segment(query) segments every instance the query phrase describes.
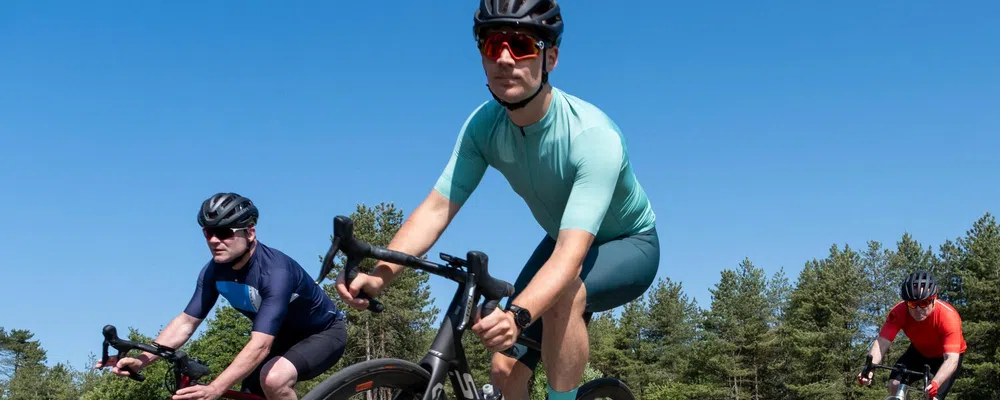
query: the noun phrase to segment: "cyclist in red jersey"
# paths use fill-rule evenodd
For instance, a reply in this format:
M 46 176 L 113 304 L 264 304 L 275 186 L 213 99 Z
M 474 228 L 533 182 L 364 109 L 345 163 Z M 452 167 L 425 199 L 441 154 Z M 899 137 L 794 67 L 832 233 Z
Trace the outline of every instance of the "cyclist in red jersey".
M 963 335 L 960 316 L 953 306 L 942 300 L 937 299 L 938 286 L 928 271 L 917 271 L 909 275 L 902 284 L 900 294 L 903 300 L 892 308 L 869 352 L 873 363 L 879 363 L 901 329 L 912 343 L 897 361 L 908 369 L 918 371 L 922 370 L 924 364 L 929 365 L 934 376 L 932 381 L 924 390 L 931 398 L 943 400 L 958 375 L 967 346 Z M 895 393 L 901 379 L 895 371 L 891 376 L 888 388 L 890 395 Z M 858 375 L 859 383 L 866 386 L 871 384 L 872 372 L 866 376 Z

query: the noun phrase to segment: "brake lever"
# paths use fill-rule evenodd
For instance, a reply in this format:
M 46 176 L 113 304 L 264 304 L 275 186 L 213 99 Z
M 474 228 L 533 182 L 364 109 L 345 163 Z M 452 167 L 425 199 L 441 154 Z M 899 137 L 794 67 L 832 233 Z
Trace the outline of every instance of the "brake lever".
M 459 311 L 462 316 L 462 319 L 458 327 L 458 330 L 464 330 L 472 318 L 472 314 L 475 304 L 474 300 L 476 289 L 476 278 L 474 273 L 468 273 L 465 285 L 466 289 Z
M 862 372 L 862 376 L 867 378 L 868 375 L 871 371 L 873 367 L 873 358 L 870 354 L 866 356 L 866 362 L 864 367 L 863 368 Z
M 321 269 L 316 280 L 316 284 L 319 285 L 324 280 L 325 280 L 334 267 L 334 261 L 336 254 L 340 249 L 341 238 L 335 235 L 332 239 L 331 245 L 321 262 Z
M 109 355 L 108 353 L 109 343 L 107 339 L 105 339 L 102 343 L 102 349 L 101 366 L 103 367 L 107 366 Z

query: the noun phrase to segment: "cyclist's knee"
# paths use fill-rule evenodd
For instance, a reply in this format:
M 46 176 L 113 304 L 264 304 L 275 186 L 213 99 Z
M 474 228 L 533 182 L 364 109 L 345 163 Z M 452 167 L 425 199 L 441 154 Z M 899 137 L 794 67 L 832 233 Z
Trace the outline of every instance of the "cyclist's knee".
M 527 390 L 527 386 L 532 374 L 530 369 L 515 359 L 496 353 L 493 358 L 491 365 L 491 380 L 493 384 L 500 387 L 503 393 L 517 393 Z
M 266 393 L 277 393 L 287 388 L 291 388 L 297 380 L 297 371 L 294 365 L 287 359 L 283 357 L 275 357 L 267 362 L 261 371 L 260 378 L 260 385 Z
M 491 379 L 495 385 L 499 385 L 506 381 L 513 371 L 514 366 L 517 362 L 515 359 L 505 356 L 499 353 L 495 353 L 491 363 Z
M 887 387 L 890 393 L 892 393 L 896 391 L 901 383 L 901 381 L 897 379 L 893 379 L 888 382 Z

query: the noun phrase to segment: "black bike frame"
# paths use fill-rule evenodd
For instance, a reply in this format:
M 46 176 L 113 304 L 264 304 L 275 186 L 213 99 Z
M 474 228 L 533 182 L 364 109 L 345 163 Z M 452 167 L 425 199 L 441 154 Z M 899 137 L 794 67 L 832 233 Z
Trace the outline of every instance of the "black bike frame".
M 478 388 L 468 366 L 463 344 L 461 339 L 468 324 L 463 324 L 464 317 L 463 310 L 464 295 L 466 288 L 464 283 L 460 283 L 451 303 L 448 308 L 449 311 L 442 323 L 428 353 L 417 363 L 431 373 L 431 380 L 422 400 L 432 400 L 438 398 L 443 387 L 443 377 L 447 374 L 452 382 L 456 398 L 467 400 L 480 400 Z M 522 335 L 517 338 L 516 343 L 537 351 L 541 350 L 541 343 Z M 499 352 L 515 359 L 518 353 L 515 346 Z M 488 311 L 492 311 L 488 304 L 483 304 L 482 315 L 488 315 Z M 584 315 L 585 322 L 589 322 L 592 313 L 588 312 Z
M 467 400 L 481 400 L 476 385 L 469 368 L 463 344 L 461 339 L 468 323 L 464 323 L 466 316 L 461 308 L 472 309 L 463 307 L 466 289 L 465 283 L 460 283 L 459 288 L 448 308 L 448 312 L 439 329 L 430 349 L 418 364 L 430 372 L 431 376 L 428 387 L 423 396 L 423 400 L 429 400 L 440 398 L 440 394 L 443 389 L 444 376 L 448 375 L 452 384 L 456 398 Z

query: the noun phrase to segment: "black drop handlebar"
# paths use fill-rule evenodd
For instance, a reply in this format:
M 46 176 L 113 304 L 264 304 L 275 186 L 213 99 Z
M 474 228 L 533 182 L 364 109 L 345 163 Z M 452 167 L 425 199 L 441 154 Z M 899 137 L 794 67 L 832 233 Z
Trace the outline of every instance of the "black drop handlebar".
M 103 329 L 104 342 L 103 340 L 101 366 L 107 366 L 109 357 L 108 350 L 109 346 L 118 351 L 117 358 L 121 359 L 133 350 L 145 351 L 156 355 L 173 364 L 175 374 L 187 376 L 193 383 L 210 373 L 208 366 L 198 359 L 189 357 L 184 351 L 174 349 L 153 342 L 152 345 L 130 341 L 119 338 L 115 327 L 107 324 Z M 129 377 L 140 382 L 145 381 L 145 376 L 140 373 L 126 368 L 129 373 Z
M 366 258 L 370 258 L 421 270 L 440 276 L 465 285 L 465 299 L 462 303 L 461 315 L 469 314 L 468 306 L 478 303 L 478 296 L 482 295 L 485 299 L 481 312 L 482 317 L 492 313 L 502 298 L 513 295 L 514 287 L 510 283 L 490 276 L 488 270 L 488 258 L 485 253 L 477 251 L 468 251 L 466 260 L 443 253 L 439 255 L 446 264 L 440 264 L 401 252 L 374 245 L 356 238 L 353 234 L 354 222 L 346 216 L 337 216 L 334 220 L 334 234 L 331 245 L 323 260 L 320 274 L 317 279 L 317 284 L 324 280 L 334 267 L 333 260 L 339 250 L 346 256 L 345 269 L 345 280 L 348 285 L 357 276 L 359 264 Z M 384 304 L 362 292 L 357 296 L 369 300 L 368 310 L 377 313 L 384 310 Z
M 869 354 L 866 358 L 866 362 L 862 372 L 862 376 L 866 376 L 874 369 L 883 369 L 898 373 L 904 376 L 912 376 L 922 378 L 925 384 L 920 389 L 924 389 L 930 382 L 933 378 L 933 374 L 931 372 L 930 366 L 925 364 L 923 372 L 914 371 L 908 369 L 902 364 L 897 363 L 896 365 L 892 366 L 877 364 L 873 364 L 873 357 Z

